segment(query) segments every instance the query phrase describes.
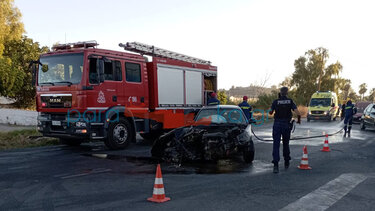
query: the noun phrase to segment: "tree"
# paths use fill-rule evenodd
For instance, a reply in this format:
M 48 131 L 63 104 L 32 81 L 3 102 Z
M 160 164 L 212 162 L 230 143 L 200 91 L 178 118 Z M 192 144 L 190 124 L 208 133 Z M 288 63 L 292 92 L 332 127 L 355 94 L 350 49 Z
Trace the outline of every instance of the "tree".
M 5 43 L 9 41 L 22 39 L 21 38 L 22 34 L 24 31 L 24 27 L 22 22 L 21 21 L 21 14 L 19 10 L 14 6 L 14 0 L 1 0 L 0 3 L 0 56 L 1 58 L 5 47 Z M 0 61 L 5 63 L 10 62 L 8 61 Z M 4 63 L 0 66 L 6 65 Z
M 375 102 L 375 88 L 372 88 L 370 91 L 370 95 L 368 97 L 368 101 L 370 101 Z
M 353 101 L 357 101 L 359 97 L 360 96 L 357 96 L 356 92 L 351 88 L 349 92 L 348 98 L 349 98 Z
M 228 101 L 227 97 L 228 98 L 224 91 L 218 91 L 217 93 L 217 97 L 220 102 L 220 104 L 224 105 L 227 104 L 227 99 Z
M 340 80 L 339 75 L 342 70 L 343 66 L 337 61 L 336 63 L 326 66 L 327 61 L 329 57 L 328 50 L 324 48 L 316 48 L 318 49 L 306 51 L 305 56 L 302 56 L 295 60 L 294 64 L 295 68 L 295 71 L 292 75 L 291 80 L 288 79 L 284 80 L 283 84 L 295 87 L 295 93 L 298 98 L 301 98 L 301 104 L 307 104 L 312 94 L 316 91 L 333 91 L 338 92 L 338 84 Z
M 289 76 L 285 78 L 284 81 L 283 80 L 280 84 L 280 86 L 284 86 L 290 88 L 292 88 L 292 76 Z
M 37 60 L 40 54 L 48 51 L 48 47 L 40 47 L 38 42 L 33 42 L 33 40 L 24 36 L 19 40 L 14 40 L 6 42 L 4 46 L 3 58 L 0 62 L 4 66 L 0 66 L 0 94 L 2 95 L 16 100 L 16 105 L 19 107 L 26 107 L 30 105 L 34 102 L 35 91 L 35 87 L 31 85 L 32 74 L 29 68 L 29 62 L 33 60 Z
M 339 95 L 338 95 L 340 103 L 343 103 L 348 97 L 351 91 L 352 91 L 351 86 L 351 80 L 347 79 L 345 79 L 339 78 L 337 82 L 337 87 L 339 91 L 338 90 Z
M 367 84 L 366 83 L 362 83 L 359 87 L 359 93 L 361 96 L 362 101 L 364 99 L 364 95 L 367 91 Z
M 266 110 L 270 108 L 272 104 L 272 102 L 276 99 L 278 99 L 278 90 L 272 90 L 270 94 L 262 94 L 258 96 L 258 100 L 255 104 L 255 108 L 257 109 L 261 109 Z

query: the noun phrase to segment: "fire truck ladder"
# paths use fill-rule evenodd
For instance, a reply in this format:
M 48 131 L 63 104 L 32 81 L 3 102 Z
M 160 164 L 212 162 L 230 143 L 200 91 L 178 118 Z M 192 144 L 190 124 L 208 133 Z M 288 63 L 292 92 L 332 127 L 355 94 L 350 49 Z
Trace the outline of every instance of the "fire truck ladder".
M 143 55 L 155 56 L 163 58 L 167 58 L 188 62 L 198 64 L 210 65 L 212 63 L 209 61 L 203 60 L 198 58 L 192 57 L 182 54 L 167 50 L 150 45 L 145 44 L 137 42 L 128 42 L 125 44 L 120 43 L 119 46 L 124 48 L 126 50 L 139 53 Z

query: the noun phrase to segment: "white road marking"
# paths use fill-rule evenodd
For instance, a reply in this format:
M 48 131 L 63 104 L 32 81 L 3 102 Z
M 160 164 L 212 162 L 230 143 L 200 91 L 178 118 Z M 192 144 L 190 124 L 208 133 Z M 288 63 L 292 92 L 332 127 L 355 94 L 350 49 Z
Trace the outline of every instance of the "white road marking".
M 82 173 L 70 175 L 68 174 L 64 174 L 56 175 L 53 177 L 58 177 L 62 179 L 67 179 L 71 178 L 84 176 L 92 174 L 103 173 L 109 172 L 113 170 L 109 169 L 97 168 L 99 169 L 93 169 L 89 171 Z
M 360 183 L 367 179 L 367 176 L 360 174 L 349 173 L 347 174 L 343 174 L 312 192 L 308 194 L 294 202 L 281 209 L 281 211 L 301 210 L 322 211 L 327 209 L 347 194 Z

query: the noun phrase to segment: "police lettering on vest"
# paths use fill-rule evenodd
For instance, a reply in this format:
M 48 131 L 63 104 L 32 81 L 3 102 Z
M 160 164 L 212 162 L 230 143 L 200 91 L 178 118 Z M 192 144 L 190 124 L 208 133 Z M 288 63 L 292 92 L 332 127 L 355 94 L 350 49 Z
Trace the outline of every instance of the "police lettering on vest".
M 292 117 L 292 110 L 298 109 L 292 99 L 287 98 L 286 96 L 282 96 L 282 97 L 274 101 L 271 108 L 273 110 L 275 110 L 275 114 L 274 119 L 277 120 L 287 120 L 289 121 Z

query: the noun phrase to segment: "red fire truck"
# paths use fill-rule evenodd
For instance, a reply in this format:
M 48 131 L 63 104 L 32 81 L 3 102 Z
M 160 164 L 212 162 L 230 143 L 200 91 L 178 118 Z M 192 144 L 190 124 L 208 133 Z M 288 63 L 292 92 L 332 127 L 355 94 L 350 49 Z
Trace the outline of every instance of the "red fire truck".
M 98 49 L 95 41 L 55 45 L 51 52 L 41 55 L 35 66 L 34 70 L 36 89 L 36 102 L 38 113 L 38 130 L 45 136 L 60 138 L 61 142 L 70 145 L 79 145 L 82 141 L 97 140 L 103 140 L 108 148 L 113 149 L 125 148 L 129 143 L 136 140 L 136 133 L 147 139 L 157 138 L 164 131 L 183 126 L 193 118 L 195 113 L 205 104 L 209 95 L 217 90 L 217 68 L 207 61 L 149 45 L 136 42 L 130 42 L 118 45 L 130 52 L 121 52 L 110 50 Z

